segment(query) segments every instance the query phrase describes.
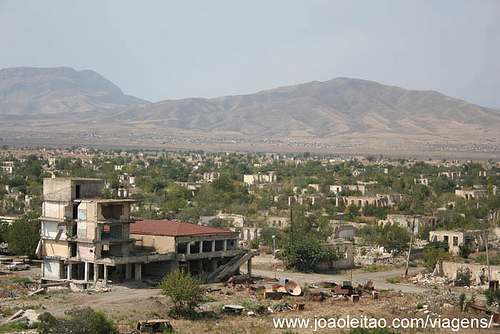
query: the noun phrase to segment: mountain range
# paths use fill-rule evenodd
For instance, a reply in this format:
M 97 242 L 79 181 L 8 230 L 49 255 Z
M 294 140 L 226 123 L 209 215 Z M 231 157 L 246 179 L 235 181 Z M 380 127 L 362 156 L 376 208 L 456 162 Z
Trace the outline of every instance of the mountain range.
M 347 78 L 337 78 L 323 82 L 312 82 L 268 90 L 246 95 L 220 97 L 211 99 L 193 98 L 152 103 L 123 93 L 117 86 L 94 71 L 80 71 L 62 67 L 58 68 L 13 68 L 0 70 L 0 130 L 13 129 L 36 131 L 95 131 L 99 132 L 124 131 L 141 134 L 224 136 L 255 139 L 276 139 L 294 141 L 338 142 L 343 140 L 370 141 L 387 141 L 405 139 L 433 143 L 476 143 L 489 142 L 500 145 L 500 111 L 480 106 L 433 91 L 419 91 L 384 85 L 370 81 Z

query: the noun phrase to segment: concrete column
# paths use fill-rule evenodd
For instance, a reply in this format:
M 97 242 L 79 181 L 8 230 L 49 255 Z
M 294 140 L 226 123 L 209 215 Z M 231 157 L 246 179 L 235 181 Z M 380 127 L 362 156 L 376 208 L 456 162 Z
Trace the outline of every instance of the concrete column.
M 185 244 L 187 244 L 187 250 L 186 254 L 189 255 L 190 255 L 190 245 L 191 247 L 190 242 L 189 242 Z
M 89 278 L 89 263 L 86 261 L 84 265 L 84 280 L 87 282 Z
M 126 264 L 125 273 L 125 279 L 128 280 L 132 279 L 132 263 L 128 263 Z
M 67 269 L 68 269 L 67 272 L 67 279 L 70 280 L 72 279 L 72 265 L 73 264 L 69 263 Z
M 106 264 L 103 265 L 104 267 L 103 266 L 104 270 L 104 283 L 107 284 L 108 280 L 108 268 Z
M 223 243 L 223 251 L 226 251 L 227 249 L 227 239 L 225 239 Z
M 171 271 L 179 269 L 179 261 L 177 257 L 177 256 L 176 254 L 173 260 L 172 259 L 171 267 Z
M 212 259 L 211 266 L 212 272 L 216 270 L 217 268 L 217 259 Z
M 211 247 L 211 252 L 215 252 L 215 245 L 216 241 L 214 240 L 212 240 Z
M 203 241 L 200 241 L 199 244 L 199 253 L 202 253 L 203 249 Z
M 135 264 L 135 279 L 136 281 L 140 281 L 142 278 L 142 271 L 141 273 L 142 268 L 142 264 L 140 262 Z
M 95 263 L 94 264 L 94 275 L 93 280 L 95 284 L 98 280 L 99 268 L 99 264 Z
M 252 266 L 252 259 L 250 258 L 247 262 L 247 273 L 250 277 L 251 276 Z

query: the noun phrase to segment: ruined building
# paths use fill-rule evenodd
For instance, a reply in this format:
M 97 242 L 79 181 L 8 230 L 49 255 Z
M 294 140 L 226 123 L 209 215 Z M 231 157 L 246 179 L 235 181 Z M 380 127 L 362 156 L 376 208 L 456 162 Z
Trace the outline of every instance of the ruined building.
M 241 265 L 247 261 L 250 269 L 251 257 L 256 254 L 238 249 L 238 233 L 180 222 L 156 221 L 137 221 L 130 218 L 130 206 L 135 201 L 127 199 L 104 199 L 105 181 L 98 179 L 68 178 L 51 178 L 43 180 L 43 203 L 41 221 L 41 239 L 36 253 L 43 259 L 42 270 L 42 281 L 67 281 L 85 288 L 98 282 L 130 280 L 141 280 L 143 276 L 159 278 L 174 269 L 180 267 L 190 271 L 194 274 L 206 274 L 213 280 L 217 280 L 238 270 Z

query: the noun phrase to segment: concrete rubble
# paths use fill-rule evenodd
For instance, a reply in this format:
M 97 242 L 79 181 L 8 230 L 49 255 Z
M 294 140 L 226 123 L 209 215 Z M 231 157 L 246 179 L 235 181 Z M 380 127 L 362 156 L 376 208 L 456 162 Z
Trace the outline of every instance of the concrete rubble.
M 29 309 L 27 310 L 20 310 L 14 314 L 8 319 L 4 322 L 7 324 L 10 323 L 25 322 L 29 327 L 29 325 L 38 321 L 38 314 L 33 310 Z
M 450 278 L 446 277 L 436 276 L 432 274 L 419 274 L 415 276 L 414 276 L 412 280 L 412 283 L 420 285 L 428 286 L 429 285 L 447 285 L 452 283 L 454 281 Z

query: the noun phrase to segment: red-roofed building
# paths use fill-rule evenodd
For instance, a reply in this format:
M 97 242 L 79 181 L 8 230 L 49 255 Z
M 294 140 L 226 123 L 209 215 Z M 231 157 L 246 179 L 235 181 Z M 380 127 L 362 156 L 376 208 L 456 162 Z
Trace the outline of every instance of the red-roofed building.
M 145 265 L 145 270 L 153 274 L 163 275 L 170 270 L 176 267 L 184 268 L 194 274 L 209 274 L 219 267 L 229 262 L 232 258 L 245 252 L 238 249 L 238 232 L 231 231 L 177 221 L 159 220 L 141 220 L 130 225 L 130 237 L 135 239 L 135 244 L 137 248 L 153 253 L 160 254 L 174 253 L 175 257 L 174 261 L 162 267 Z
M 130 205 L 135 201 L 126 199 L 104 199 L 105 181 L 97 179 L 69 178 L 44 179 L 44 202 L 42 208 L 41 225 L 41 239 L 36 252 L 43 259 L 42 270 L 42 281 L 69 281 L 84 288 L 90 287 L 100 282 L 104 283 L 135 279 L 140 280 L 145 276 L 160 278 L 176 268 L 182 268 L 194 274 L 208 276 L 209 280 L 216 281 L 237 271 L 242 264 L 248 260 L 250 270 L 251 257 L 257 253 L 238 249 L 238 233 L 230 231 L 176 221 L 156 220 L 137 220 L 130 217 Z

